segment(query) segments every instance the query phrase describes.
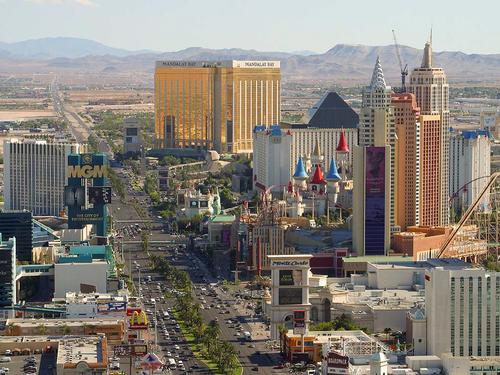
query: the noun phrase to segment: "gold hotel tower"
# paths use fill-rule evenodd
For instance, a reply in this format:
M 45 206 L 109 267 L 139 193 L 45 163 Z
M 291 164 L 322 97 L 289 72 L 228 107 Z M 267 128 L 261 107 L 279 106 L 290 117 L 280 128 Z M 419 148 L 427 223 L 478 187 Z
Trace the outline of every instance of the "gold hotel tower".
M 252 132 L 255 125 L 268 125 L 280 123 L 280 61 L 238 61 L 232 60 L 219 62 L 210 61 L 156 61 L 155 78 L 155 124 L 156 148 L 197 148 L 214 149 L 219 152 L 238 153 L 252 153 Z

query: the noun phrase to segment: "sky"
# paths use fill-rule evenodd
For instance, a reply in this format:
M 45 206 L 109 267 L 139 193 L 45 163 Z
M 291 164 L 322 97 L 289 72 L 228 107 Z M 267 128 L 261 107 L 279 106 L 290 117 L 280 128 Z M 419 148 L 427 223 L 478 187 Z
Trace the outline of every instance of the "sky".
M 0 0 L 0 41 L 9 42 L 55 36 L 76 37 L 91 39 L 113 47 L 132 50 L 149 49 L 159 51 L 173 51 L 195 46 L 210 48 L 241 48 L 265 51 L 289 51 L 310 50 L 322 53 L 337 44 L 389 45 L 393 43 L 392 29 L 396 30 L 399 44 L 422 48 L 433 26 L 433 50 L 462 51 L 468 53 L 500 53 L 500 23 L 497 18 L 500 13 L 500 0 L 420 0 L 416 1 L 400 0 Z

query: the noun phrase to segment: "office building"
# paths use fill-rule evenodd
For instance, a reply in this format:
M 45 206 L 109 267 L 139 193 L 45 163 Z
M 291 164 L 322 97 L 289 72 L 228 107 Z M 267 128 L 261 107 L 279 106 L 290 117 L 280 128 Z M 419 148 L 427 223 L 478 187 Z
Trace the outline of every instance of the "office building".
M 252 153 L 252 130 L 257 124 L 268 125 L 280 123 L 280 96 L 281 86 L 279 61 L 231 61 L 219 62 L 193 61 L 157 61 L 155 73 L 155 134 L 158 148 L 197 148 L 214 149 L 219 152 L 240 153 Z
M 440 356 L 445 353 L 451 353 L 455 356 L 500 356 L 500 273 L 486 271 L 480 268 L 456 270 L 435 268 L 427 271 L 425 277 L 427 341 L 427 354 Z
M 432 47 L 430 40 L 425 46 L 423 60 L 420 68 L 414 69 L 410 76 L 410 91 L 415 94 L 417 105 L 420 109 L 421 115 L 426 115 L 437 116 L 426 119 L 434 123 L 439 121 L 438 137 L 434 136 L 431 138 L 438 143 L 438 147 L 435 152 L 439 154 L 438 159 L 435 164 L 427 166 L 437 169 L 438 177 L 438 182 L 437 186 L 429 186 L 427 192 L 422 190 L 421 199 L 422 203 L 426 199 L 433 204 L 429 208 L 432 212 L 426 212 L 421 209 L 421 215 L 423 219 L 428 219 L 428 221 L 422 221 L 421 224 L 426 225 L 438 225 L 440 226 L 449 224 L 449 186 L 448 181 L 449 175 L 448 171 L 449 167 L 449 133 L 450 123 L 449 100 L 449 86 L 447 82 L 445 74 L 442 68 L 434 67 L 432 63 Z M 422 150 L 422 155 L 421 164 L 423 169 L 426 165 L 424 159 L 425 150 L 424 152 L 425 143 L 424 134 L 425 130 L 423 122 L 421 118 L 421 130 L 422 138 L 421 142 Z M 426 197 L 426 193 L 437 189 L 437 199 Z M 422 168 L 422 185 L 425 181 L 424 171 Z M 432 123 L 431 129 L 436 126 Z M 434 183 L 429 180 L 429 184 Z M 428 140 L 432 139 L 428 136 Z M 437 220 L 433 219 L 437 216 Z
M 8 211 L 6 212 L 0 212 L 0 232 L 2 235 L 2 240 L 7 241 L 9 238 L 16 237 L 16 246 L 17 260 L 22 261 L 32 261 L 33 233 L 33 229 L 32 213 L 28 211 Z
M 124 129 L 123 127 L 124 135 L 124 148 L 123 152 L 126 154 L 133 153 L 137 153 L 141 151 L 142 142 L 141 141 L 141 130 L 137 118 L 133 117 L 129 117 L 124 119 Z
M 500 110 L 496 109 L 487 109 L 481 111 L 480 118 L 480 129 L 488 131 L 495 140 L 500 140 Z
M 413 94 L 405 93 L 392 95 L 392 104 L 394 107 L 394 113 L 397 138 L 396 145 L 396 173 L 397 177 L 395 224 L 404 231 L 407 227 L 419 224 L 420 208 L 420 132 L 419 111 Z
M 15 282 L 16 274 L 16 238 L 11 238 L 8 240 L 4 240 L 0 239 L 0 308 L 3 307 L 11 306 L 16 303 L 16 280 Z
M 64 189 L 68 176 L 67 170 L 69 154 L 78 152 L 80 146 L 76 144 L 25 139 L 23 140 L 12 139 L 4 141 L 4 206 L 6 210 L 29 210 L 36 216 L 59 216 L 64 208 Z
M 471 130 L 452 134 L 450 138 L 450 143 L 449 190 L 453 197 L 453 203 L 452 207 L 455 215 L 467 209 L 479 195 L 482 189 L 488 184 L 490 173 L 490 145 L 489 132 L 484 130 Z M 488 197 L 480 203 L 483 208 L 487 207 Z
M 353 168 L 354 180 L 353 203 L 353 250 L 359 255 L 381 255 L 386 254 L 390 247 L 390 238 L 391 230 L 395 230 L 395 195 L 396 186 L 395 157 L 396 137 L 394 113 L 391 103 L 391 88 L 386 85 L 382 68 L 379 59 L 377 58 L 370 85 L 363 90 L 362 99 L 362 107 L 360 113 L 360 123 L 359 146 L 354 148 L 354 163 Z

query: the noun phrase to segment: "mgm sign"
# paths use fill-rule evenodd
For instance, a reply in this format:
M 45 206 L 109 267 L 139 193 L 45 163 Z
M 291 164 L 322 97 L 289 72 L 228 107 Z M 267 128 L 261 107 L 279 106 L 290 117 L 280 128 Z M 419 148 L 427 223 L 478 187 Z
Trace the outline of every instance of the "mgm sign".
M 70 154 L 68 157 L 68 168 L 67 172 L 68 180 L 64 195 L 65 204 L 68 208 L 68 229 L 79 229 L 88 224 L 94 224 L 96 235 L 104 237 L 107 236 L 108 217 L 107 204 L 111 203 L 111 189 L 109 185 L 108 172 L 109 167 L 107 158 L 105 154 Z

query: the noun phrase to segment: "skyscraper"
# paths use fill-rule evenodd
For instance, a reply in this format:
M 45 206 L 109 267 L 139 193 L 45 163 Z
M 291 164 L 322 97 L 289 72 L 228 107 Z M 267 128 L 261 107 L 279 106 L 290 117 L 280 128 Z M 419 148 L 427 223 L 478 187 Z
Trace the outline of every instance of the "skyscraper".
M 370 85 L 363 90 L 362 99 L 362 107 L 360 113 L 360 133 L 359 146 L 354 147 L 354 165 L 353 169 L 354 177 L 353 208 L 353 248 L 359 255 L 384 255 L 390 248 L 390 232 L 395 226 L 395 193 L 396 189 L 395 156 L 396 136 L 394 115 L 391 103 L 391 88 L 387 86 L 379 59 L 377 58 Z
M 268 125 L 280 123 L 280 93 L 281 89 L 279 61 L 231 61 L 219 62 L 185 61 L 160 61 L 156 63 L 155 80 L 155 133 L 158 148 L 181 147 L 198 147 L 233 153 L 252 153 L 252 132 L 255 125 Z
M 6 210 L 29 210 L 35 215 L 43 215 L 58 216 L 64 208 L 63 196 L 67 178 L 68 155 L 79 151 L 79 145 L 75 144 L 42 140 L 28 140 L 9 139 L 4 142 L 4 197 Z
M 425 44 L 424 54 L 421 67 L 413 70 L 410 77 L 410 91 L 415 94 L 417 103 L 420 108 L 421 115 L 431 115 L 438 116 L 440 122 L 439 129 L 439 157 L 437 165 L 439 176 L 439 185 L 433 188 L 437 189 L 438 199 L 432 203 L 432 207 L 428 208 L 436 212 L 428 214 L 432 217 L 437 217 L 436 221 L 432 220 L 425 224 L 425 220 L 420 224 L 431 225 L 449 225 L 449 208 L 448 204 L 449 194 L 448 174 L 449 164 L 449 131 L 450 123 L 449 100 L 449 86 L 447 83 L 445 74 L 442 68 L 433 67 L 432 62 L 432 40 Z M 421 212 L 422 217 L 425 218 L 426 212 Z M 422 176 L 422 182 L 423 184 L 426 176 Z M 422 138 L 422 147 L 425 147 L 424 142 Z M 427 197 L 421 196 L 422 201 Z M 423 126 L 421 122 L 422 130 L 423 132 Z
M 392 104 L 394 108 L 395 122 L 397 138 L 396 145 L 396 173 L 397 177 L 396 204 L 395 224 L 404 232 L 408 226 L 418 225 L 420 217 L 420 133 L 419 110 L 416 104 L 415 95 L 408 93 L 392 94 Z
M 1 236 L 0 240 L 8 241 L 11 238 L 16 238 L 16 248 L 17 260 L 22 261 L 32 261 L 33 235 L 33 222 L 32 213 L 28 211 L 8 211 L 0 213 L 0 230 Z
M 450 171 L 449 181 L 451 194 L 456 195 L 452 207 L 457 214 L 466 209 L 471 205 L 488 182 L 488 178 L 484 178 L 490 175 L 490 134 L 488 130 L 468 130 L 452 134 L 450 140 Z M 484 206 L 488 198 L 485 196 L 485 200 L 480 203 Z

